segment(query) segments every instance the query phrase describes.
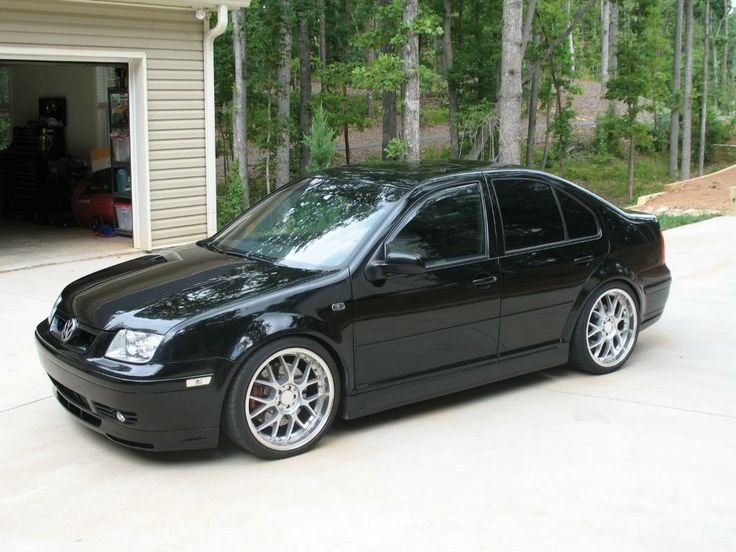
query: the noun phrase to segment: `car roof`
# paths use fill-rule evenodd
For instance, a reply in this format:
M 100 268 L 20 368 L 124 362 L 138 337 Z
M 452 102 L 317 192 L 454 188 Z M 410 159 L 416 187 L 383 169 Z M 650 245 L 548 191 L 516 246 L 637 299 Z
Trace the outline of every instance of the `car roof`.
M 391 161 L 346 165 L 318 171 L 314 174 L 331 178 L 394 186 L 406 189 L 410 189 L 437 178 L 478 171 L 490 171 L 514 169 L 525 169 L 519 166 L 495 164 L 485 161 L 454 160 L 450 161 Z

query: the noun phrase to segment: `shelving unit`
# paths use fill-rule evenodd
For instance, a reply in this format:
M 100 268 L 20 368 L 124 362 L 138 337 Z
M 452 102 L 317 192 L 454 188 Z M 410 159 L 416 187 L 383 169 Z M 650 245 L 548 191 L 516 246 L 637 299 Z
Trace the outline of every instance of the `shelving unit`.
M 109 88 L 108 93 L 108 106 L 110 137 L 111 167 L 111 186 L 113 203 L 125 203 L 132 204 L 131 183 L 129 114 L 129 91 L 125 88 Z M 118 235 L 132 236 L 132 232 L 121 229 L 117 214 L 117 210 L 113 208 L 113 228 Z M 122 187 L 120 183 L 121 179 L 126 183 Z

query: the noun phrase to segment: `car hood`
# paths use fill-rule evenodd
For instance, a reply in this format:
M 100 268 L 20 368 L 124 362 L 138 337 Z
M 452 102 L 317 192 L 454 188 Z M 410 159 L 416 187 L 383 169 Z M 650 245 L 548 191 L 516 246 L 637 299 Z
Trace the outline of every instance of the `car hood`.
M 113 266 L 85 277 L 69 285 L 63 294 L 60 310 L 76 317 L 80 323 L 102 330 L 113 330 L 123 327 L 164 333 L 174 326 L 188 319 L 206 312 L 290 287 L 323 276 L 324 272 L 279 266 L 263 261 L 230 256 L 192 245 L 142 257 Z

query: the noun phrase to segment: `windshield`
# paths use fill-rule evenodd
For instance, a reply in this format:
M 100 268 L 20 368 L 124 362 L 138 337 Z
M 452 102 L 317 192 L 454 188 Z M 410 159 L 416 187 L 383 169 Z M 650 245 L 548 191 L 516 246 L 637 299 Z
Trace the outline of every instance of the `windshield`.
M 401 197 L 401 191 L 393 186 L 333 179 L 329 177 L 316 175 L 304 178 L 274 193 L 245 213 L 231 225 L 214 237 L 211 244 L 225 252 L 261 258 L 274 263 L 292 267 L 323 270 L 335 269 L 345 263 L 362 240 L 375 228 Z

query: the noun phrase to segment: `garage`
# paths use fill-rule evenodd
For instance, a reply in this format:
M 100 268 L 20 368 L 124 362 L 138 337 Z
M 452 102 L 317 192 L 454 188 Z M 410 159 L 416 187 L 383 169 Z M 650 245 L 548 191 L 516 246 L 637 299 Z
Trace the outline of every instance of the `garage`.
M 77 251 L 80 245 L 92 253 L 132 249 L 132 185 L 130 155 L 129 101 L 127 66 L 111 64 L 103 65 L 76 63 L 27 62 L 7 60 L 0 62 L 0 104 L 2 108 L 0 127 L 0 225 L 5 243 L 9 245 L 7 264 L 21 262 L 21 254 L 43 249 L 44 245 L 53 246 L 57 255 Z
M 178 0 L 43 0 L 31 2 L 0 0 L 0 179 L 0 271 L 139 250 L 151 250 L 195 241 L 214 233 L 216 226 L 213 41 L 226 29 L 229 9 L 248 6 L 249 0 L 233 0 L 226 5 Z

